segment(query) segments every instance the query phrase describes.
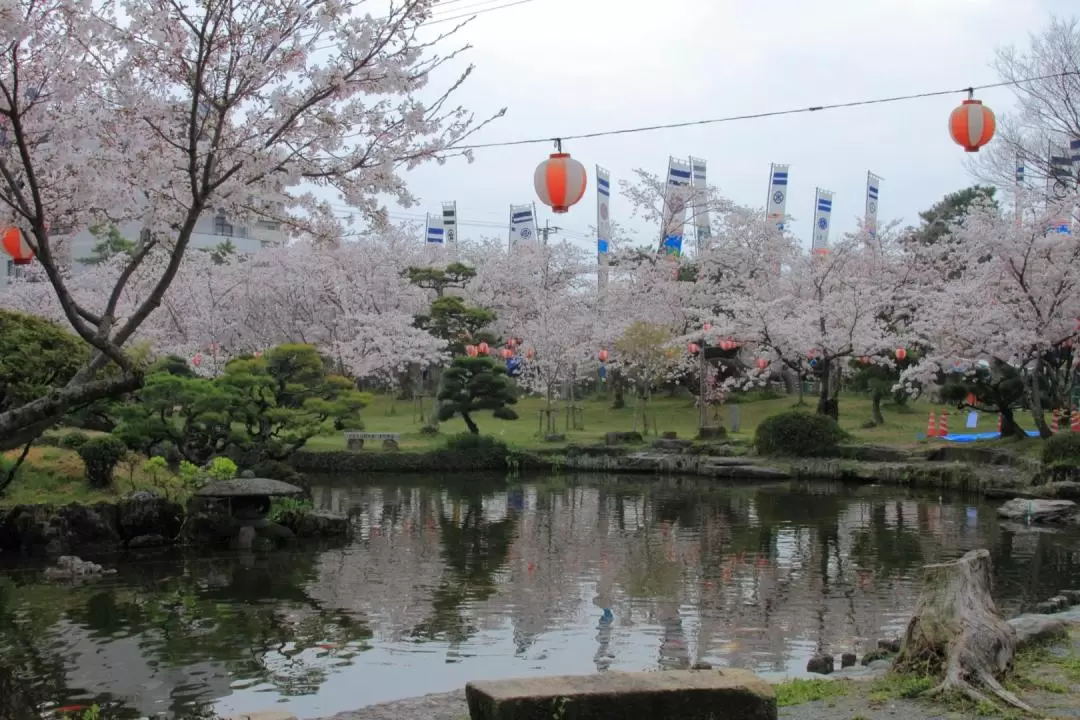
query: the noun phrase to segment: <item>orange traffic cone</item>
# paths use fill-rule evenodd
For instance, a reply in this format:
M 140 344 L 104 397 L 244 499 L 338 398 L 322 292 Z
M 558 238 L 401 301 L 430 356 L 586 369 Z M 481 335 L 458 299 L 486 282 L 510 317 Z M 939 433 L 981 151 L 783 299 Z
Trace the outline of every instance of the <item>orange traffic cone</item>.
M 1056 408 L 1052 412 L 1051 429 L 1052 433 L 1058 433 L 1060 428 L 1059 412 Z
M 948 411 L 943 411 L 940 416 L 939 429 L 939 436 L 943 438 L 948 435 Z
M 1003 423 L 1003 415 L 999 413 L 998 417 L 997 426 L 997 433 L 1000 435 L 1002 431 Z
M 929 439 L 933 438 L 937 436 L 935 418 L 935 414 L 932 409 L 929 413 L 927 429 L 926 436 Z

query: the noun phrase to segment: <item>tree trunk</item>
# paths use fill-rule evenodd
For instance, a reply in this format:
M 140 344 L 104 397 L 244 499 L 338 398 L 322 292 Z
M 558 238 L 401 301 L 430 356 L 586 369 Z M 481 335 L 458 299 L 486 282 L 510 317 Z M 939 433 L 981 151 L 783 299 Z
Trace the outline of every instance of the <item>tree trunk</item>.
M 830 362 L 824 359 L 823 364 L 824 366 L 819 376 L 819 396 L 817 408 L 817 414 L 826 415 L 838 421 L 838 404 L 836 399 L 830 396 Z
M 472 419 L 469 413 L 465 412 L 462 412 L 461 415 L 470 433 L 477 435 L 479 434 L 479 430 L 477 426 Z
M 622 374 L 617 370 L 613 370 L 610 374 L 611 380 L 611 384 L 614 395 L 612 409 L 617 410 L 625 407 L 624 384 Z
M 956 561 L 924 566 L 921 591 L 914 614 L 907 627 L 900 651 L 893 664 L 893 669 L 900 673 L 935 674 L 943 677 L 942 682 L 928 693 L 935 694 L 951 690 L 960 691 L 977 702 L 989 702 L 988 697 L 976 687 L 981 686 L 1006 703 L 1029 712 L 1031 708 L 1002 686 L 1000 681 L 1011 668 L 1016 645 L 1016 632 L 1004 619 L 996 607 L 991 594 L 991 557 L 986 549 L 971 550 Z
M 877 425 L 883 425 L 885 422 L 881 409 L 881 404 L 885 394 L 883 390 L 879 387 L 875 387 L 872 391 L 872 420 Z
M 1013 437 L 1017 439 L 1027 439 L 1027 432 L 1016 422 L 1012 407 L 1004 404 L 1001 408 L 1002 424 L 1001 437 Z
M 1045 439 L 1051 437 L 1052 433 L 1045 419 L 1044 412 L 1039 384 L 1039 378 L 1041 374 L 1042 363 L 1037 361 L 1035 369 L 1029 375 L 1029 392 L 1031 399 L 1031 409 L 1033 420 L 1041 438 Z

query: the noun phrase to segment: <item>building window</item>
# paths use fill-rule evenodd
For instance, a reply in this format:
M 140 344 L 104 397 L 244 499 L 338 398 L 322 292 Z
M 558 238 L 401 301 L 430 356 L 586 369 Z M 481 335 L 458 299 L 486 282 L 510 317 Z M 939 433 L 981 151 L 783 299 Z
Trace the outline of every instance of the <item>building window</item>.
M 214 221 L 214 233 L 217 235 L 232 237 L 233 235 L 233 226 L 227 221 L 227 217 L 222 211 L 216 214 Z

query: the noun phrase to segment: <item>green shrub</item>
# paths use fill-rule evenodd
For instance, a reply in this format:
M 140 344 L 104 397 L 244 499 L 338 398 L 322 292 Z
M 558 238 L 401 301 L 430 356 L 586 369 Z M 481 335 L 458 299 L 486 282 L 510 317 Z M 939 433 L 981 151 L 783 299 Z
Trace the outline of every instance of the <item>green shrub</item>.
M 111 485 L 115 468 L 126 455 L 128 451 L 126 445 L 118 439 L 110 435 L 88 439 L 77 451 L 85 466 L 86 478 L 89 485 L 95 488 L 106 488 Z
M 830 416 L 793 411 L 767 417 L 757 428 L 755 434 L 755 447 L 759 455 L 773 455 L 803 457 L 828 457 L 837 455 L 839 443 L 847 436 Z
M 211 461 L 208 473 L 212 479 L 220 481 L 230 480 L 236 477 L 237 473 L 237 464 L 227 457 L 220 456 L 215 458 Z
M 446 438 L 445 445 L 446 449 L 459 452 L 480 453 L 500 453 L 504 455 L 509 452 L 508 446 L 503 441 L 491 436 L 468 433 L 462 433 Z
M 78 450 L 91 439 L 86 433 L 76 430 L 67 433 L 61 436 L 58 443 L 59 447 L 74 450 Z
M 1062 432 L 1054 435 L 1045 441 L 1042 448 L 1042 462 L 1047 465 L 1080 467 L 1080 433 Z

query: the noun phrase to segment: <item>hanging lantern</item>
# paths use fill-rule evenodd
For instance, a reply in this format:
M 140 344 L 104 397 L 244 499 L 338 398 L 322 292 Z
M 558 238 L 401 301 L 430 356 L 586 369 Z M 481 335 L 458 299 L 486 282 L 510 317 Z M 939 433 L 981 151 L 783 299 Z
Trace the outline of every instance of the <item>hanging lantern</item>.
M 609 352 L 605 349 L 599 350 L 598 358 L 601 363 L 607 362 L 609 356 Z
M 485 356 L 489 354 L 490 348 L 487 343 L 483 341 L 476 346 L 477 351 L 481 355 L 485 355 Z
M 703 326 L 703 331 L 707 332 L 711 331 L 713 325 L 709 322 L 705 322 Z
M 513 357 L 513 351 L 508 347 L 502 349 L 500 353 L 502 359 L 507 360 Z
M 735 343 L 729 339 L 724 339 L 720 344 L 721 349 L 725 351 L 729 351 L 735 348 Z
M 973 91 L 969 90 L 969 98 L 965 101 L 951 113 L 949 121 L 949 129 L 953 140 L 964 148 L 966 152 L 976 152 L 990 141 L 995 133 L 996 123 L 993 111 L 974 98 Z
M 470 357 L 477 357 L 479 351 L 477 347 L 473 345 L 467 345 L 465 348 L 466 354 Z
M 534 350 L 530 348 L 526 352 L 526 360 L 530 360 L 534 358 L 535 354 Z
M 262 352 L 257 350 L 257 351 L 254 352 L 253 355 L 255 358 L 259 358 L 262 356 Z
M 202 361 L 202 354 L 196 354 L 192 359 L 192 364 L 196 367 L 200 366 Z
M 561 151 L 561 141 L 556 140 L 557 152 L 538 165 L 534 174 L 534 184 L 536 192 L 541 202 L 551 207 L 554 213 L 566 213 L 570 207 L 580 201 L 585 192 L 587 184 L 587 176 L 585 168 L 579 161 L 575 160 L 567 153 Z
M 763 370 L 767 368 L 770 362 L 765 358 L 756 358 L 756 364 L 757 368 Z
M 507 340 L 507 346 L 512 349 L 517 347 L 519 341 L 515 338 L 512 337 Z
M 895 352 L 895 356 L 897 360 L 902 361 L 907 357 L 907 353 L 906 349 L 902 348 L 898 348 Z
M 34 257 L 33 251 L 26 241 L 25 237 L 20 229 L 15 227 L 10 227 L 3 230 L 2 241 L 3 250 L 12 258 L 14 265 L 25 265 L 30 264 Z
M 691 355 L 699 353 L 700 348 L 698 344 L 691 342 L 688 346 L 688 350 Z
M 867 356 L 861 356 L 859 359 L 859 363 L 863 365 L 867 365 L 870 364 L 870 358 Z

